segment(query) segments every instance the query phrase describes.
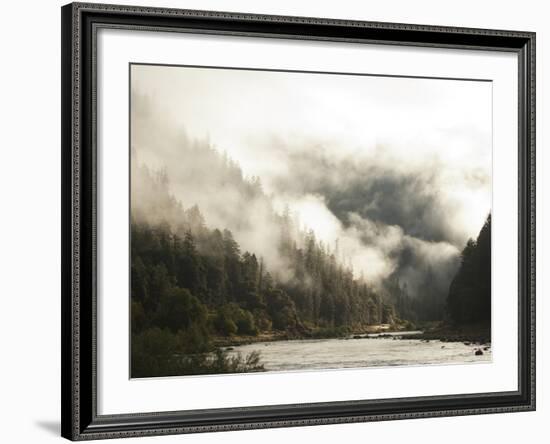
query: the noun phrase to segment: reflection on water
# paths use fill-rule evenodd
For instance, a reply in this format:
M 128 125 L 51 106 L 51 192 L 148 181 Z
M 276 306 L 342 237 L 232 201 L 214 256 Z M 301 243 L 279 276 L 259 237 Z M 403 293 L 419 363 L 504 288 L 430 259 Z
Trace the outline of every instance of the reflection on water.
M 239 353 L 244 356 L 251 352 L 256 351 L 260 352 L 262 362 L 267 371 L 276 371 L 314 369 L 354 368 L 384 366 L 440 364 L 454 364 L 476 362 L 490 362 L 492 358 L 491 348 L 489 344 L 483 346 L 459 342 L 443 342 L 436 340 L 399 339 L 394 337 L 404 334 L 412 334 L 421 332 L 402 332 L 396 333 L 371 334 L 353 338 L 280 341 L 256 343 L 234 347 L 229 353 L 233 355 Z M 476 350 L 481 350 L 482 354 L 475 355 Z

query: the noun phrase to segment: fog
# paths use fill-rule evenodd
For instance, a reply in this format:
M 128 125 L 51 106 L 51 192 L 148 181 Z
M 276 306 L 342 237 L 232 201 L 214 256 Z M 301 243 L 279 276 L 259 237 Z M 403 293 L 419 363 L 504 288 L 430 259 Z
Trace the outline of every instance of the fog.
M 332 75 L 132 65 L 131 138 L 133 164 L 145 165 L 152 171 L 164 170 L 168 179 L 170 192 L 185 208 L 197 204 L 210 228 L 229 228 L 243 248 L 263 256 L 269 266 L 284 273 L 285 262 L 278 256 L 277 218 L 287 207 L 299 229 L 311 229 L 353 272 L 375 284 L 392 275 L 407 283 L 412 295 L 428 268 L 443 289 L 455 272 L 459 254 L 469 237 L 475 237 L 491 209 L 491 102 L 492 86 L 490 82 Z M 147 208 L 148 192 L 132 179 L 132 209 Z M 164 217 L 157 207 L 151 219 Z

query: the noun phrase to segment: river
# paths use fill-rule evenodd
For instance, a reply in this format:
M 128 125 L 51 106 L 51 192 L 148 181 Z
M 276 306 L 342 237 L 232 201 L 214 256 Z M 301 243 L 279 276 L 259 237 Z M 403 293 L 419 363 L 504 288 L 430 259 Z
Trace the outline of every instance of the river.
M 352 338 L 296 340 L 260 342 L 228 348 L 228 352 L 232 355 L 239 354 L 243 357 L 254 351 L 260 352 L 260 359 L 266 371 L 287 371 L 291 370 L 352 368 L 405 365 L 451 364 L 491 361 L 492 356 L 490 345 L 467 345 L 461 342 L 442 342 L 438 340 L 425 341 L 418 339 L 399 339 L 394 336 L 419 333 L 421 332 L 401 332 L 399 333 L 386 333 L 381 336 L 376 334 L 364 335 L 360 338 Z M 479 355 L 474 354 L 477 349 L 481 349 L 483 354 Z

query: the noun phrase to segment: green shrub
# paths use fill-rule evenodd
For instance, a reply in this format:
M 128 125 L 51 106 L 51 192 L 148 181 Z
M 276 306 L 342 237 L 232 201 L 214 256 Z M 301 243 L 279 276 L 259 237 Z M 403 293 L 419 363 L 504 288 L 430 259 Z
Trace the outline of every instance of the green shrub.
M 169 358 L 178 350 L 178 341 L 176 336 L 167 329 L 162 329 L 155 327 L 146 330 L 139 334 L 132 335 L 131 348 L 132 352 L 131 359 L 132 366 L 131 371 L 131 377 L 159 376 L 163 376 L 171 373 L 171 367 Z
M 236 321 L 237 328 L 239 334 L 250 335 L 254 336 L 258 334 L 258 330 L 255 324 L 254 316 L 249 311 L 240 309 L 239 315 Z
M 194 328 L 176 335 L 167 330 L 155 327 L 138 334 L 132 336 L 131 377 L 135 378 L 201 374 L 238 373 L 264 370 L 259 353 L 253 352 L 243 358 L 240 354 L 230 355 L 221 349 L 217 349 L 213 352 L 187 353 L 190 349 L 195 351 L 201 348 L 207 348 L 203 334 Z
M 174 334 L 180 330 L 186 330 L 195 325 L 206 327 L 207 319 L 207 311 L 205 306 L 194 296 L 186 289 L 176 287 L 171 287 L 161 301 L 157 314 L 156 325 L 162 328 L 169 328 Z
M 227 336 L 235 334 L 248 335 L 258 335 L 258 329 L 256 326 L 254 317 L 251 312 L 238 306 L 236 303 L 230 303 L 225 305 L 218 310 L 218 312 L 213 321 L 214 329 L 220 334 Z
M 238 329 L 236 324 L 232 319 L 230 314 L 222 308 L 218 312 L 214 319 L 213 323 L 215 331 L 218 333 L 225 336 L 230 336 L 236 334 Z

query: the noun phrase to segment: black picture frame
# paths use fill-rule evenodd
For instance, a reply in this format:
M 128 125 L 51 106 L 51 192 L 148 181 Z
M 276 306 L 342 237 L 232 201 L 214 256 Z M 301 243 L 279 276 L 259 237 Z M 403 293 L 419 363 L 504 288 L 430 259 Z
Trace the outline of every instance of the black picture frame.
M 316 18 L 276 16 L 79 3 L 62 6 L 61 60 L 62 84 L 62 277 L 62 437 L 77 440 L 293 426 L 524 411 L 535 410 L 535 33 L 527 32 L 459 28 Z M 96 225 L 95 48 L 96 31 L 100 27 L 198 32 L 280 38 L 305 39 L 499 51 L 517 53 L 519 69 L 519 131 L 518 148 L 519 170 L 519 229 L 518 233 L 519 257 L 518 390 L 509 392 L 353 401 L 163 412 L 101 416 L 97 414 L 96 366 Z

